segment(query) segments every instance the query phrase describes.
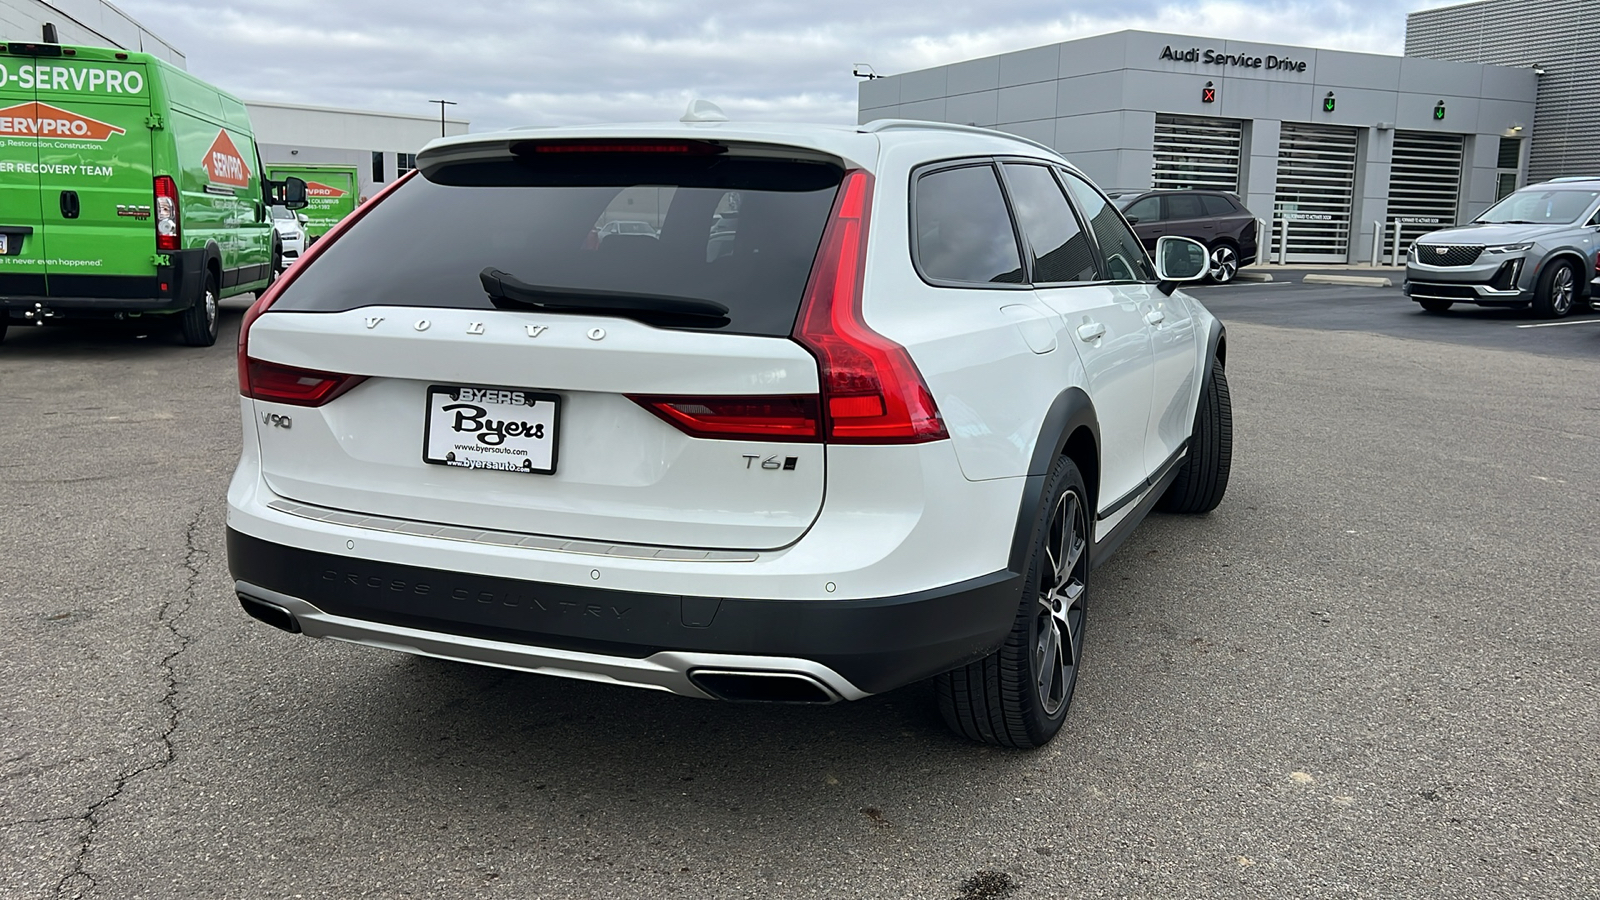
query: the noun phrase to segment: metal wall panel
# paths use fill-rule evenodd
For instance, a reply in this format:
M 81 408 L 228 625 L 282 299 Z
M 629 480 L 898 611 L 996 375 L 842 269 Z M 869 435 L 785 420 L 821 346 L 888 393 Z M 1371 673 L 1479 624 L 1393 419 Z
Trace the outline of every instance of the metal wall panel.
M 1531 183 L 1565 175 L 1600 175 L 1600 67 L 1593 62 L 1600 57 L 1600 30 L 1594 26 L 1600 7 L 1595 0 L 1486 0 L 1482 2 L 1414 12 L 1407 16 L 1406 56 L 1481 63 L 1541 68 L 1527 175 Z

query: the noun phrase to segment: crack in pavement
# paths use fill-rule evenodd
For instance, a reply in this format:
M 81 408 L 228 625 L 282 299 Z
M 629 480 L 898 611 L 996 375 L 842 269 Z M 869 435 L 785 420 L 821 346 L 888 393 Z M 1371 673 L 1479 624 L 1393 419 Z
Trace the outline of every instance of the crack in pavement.
M 167 687 L 159 703 L 167 711 L 167 721 L 160 738 L 160 751 L 156 758 L 136 765 L 119 776 L 110 791 L 90 805 L 83 815 L 62 819 L 81 821 L 87 826 L 70 870 L 59 880 L 55 890 L 55 897 L 83 898 L 85 892 L 99 886 L 95 876 L 86 867 L 86 860 L 92 849 L 100 823 L 100 811 L 118 799 L 131 781 L 141 775 L 166 768 L 176 759 L 173 738 L 183 712 L 178 703 L 178 682 L 174 660 L 188 649 L 193 639 L 178 628 L 178 621 L 192 606 L 196 598 L 201 578 L 200 561 L 209 554 L 197 546 L 196 534 L 206 511 L 203 505 L 194 515 L 186 528 L 183 566 L 188 572 L 186 584 L 177 596 L 164 600 L 157 611 L 157 620 L 177 642 L 177 647 L 164 655 L 159 663 Z

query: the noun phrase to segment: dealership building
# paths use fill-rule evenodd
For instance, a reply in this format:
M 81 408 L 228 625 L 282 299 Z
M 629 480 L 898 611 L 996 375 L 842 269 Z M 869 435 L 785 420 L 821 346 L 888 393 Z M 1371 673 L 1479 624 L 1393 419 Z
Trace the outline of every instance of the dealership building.
M 1124 31 L 865 81 L 859 85 L 859 122 L 888 118 L 921 119 L 998 128 L 1056 148 L 1104 187 L 1130 189 L 1204 187 L 1236 192 L 1259 218 L 1272 220 L 1273 248 L 1284 247 L 1288 262 L 1367 262 L 1380 236 L 1385 249 L 1439 227 L 1472 217 L 1524 182 L 1528 169 L 1528 143 L 1534 129 L 1539 79 L 1532 68 L 1362 53 L 1138 31 Z
M 441 133 L 441 119 L 436 115 L 365 111 L 245 100 L 262 157 L 267 164 L 332 164 L 357 167 L 361 197 L 365 197 L 414 166 L 416 152 Z M 108 1 L 91 0 L 0 0 L 0 41 L 40 41 L 50 26 L 60 43 L 115 48 L 148 53 L 180 68 L 188 68 L 184 54 Z M 445 118 L 442 129 L 449 135 L 467 133 L 469 121 L 457 118 Z

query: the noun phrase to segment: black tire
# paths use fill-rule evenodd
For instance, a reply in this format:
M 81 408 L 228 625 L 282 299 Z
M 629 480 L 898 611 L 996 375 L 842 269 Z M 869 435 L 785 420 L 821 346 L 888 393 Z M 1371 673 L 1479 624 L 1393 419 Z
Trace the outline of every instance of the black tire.
M 277 280 L 285 269 L 281 244 L 274 242 L 271 253 L 270 272 L 268 282 L 269 286 Z
M 1187 456 L 1181 465 L 1176 478 L 1159 502 L 1159 507 L 1166 512 L 1190 514 L 1206 513 L 1216 508 L 1226 492 L 1230 474 L 1233 437 L 1230 393 L 1224 368 L 1215 361 L 1202 389 Z
M 8 323 L 0 321 L 0 343 L 3 343 L 8 329 Z
M 1558 260 L 1549 264 L 1539 276 L 1532 305 L 1533 312 L 1541 318 L 1559 318 L 1570 314 L 1575 306 L 1580 290 L 1575 266 L 1568 260 Z
M 1423 299 L 1417 301 L 1425 312 L 1438 314 L 1447 312 L 1453 307 L 1453 301 L 1432 299 Z
M 1035 526 L 1038 536 L 1025 569 L 1024 591 L 1012 631 L 998 650 L 983 659 L 935 677 L 940 712 L 952 730 L 972 740 L 1010 748 L 1036 748 L 1050 741 L 1061 729 L 1073 695 L 1079 671 L 1088 598 L 1089 552 L 1088 495 L 1081 473 L 1070 458 L 1059 458 L 1046 480 L 1041 509 Z
M 1214 284 L 1227 284 L 1234 280 L 1241 265 L 1238 249 L 1224 240 L 1213 245 L 1209 251 L 1207 263 L 1207 279 Z
M 200 295 L 192 306 L 180 314 L 180 320 L 182 339 L 187 346 L 208 347 L 214 345 L 217 339 L 219 314 L 217 281 L 214 274 L 208 272 Z

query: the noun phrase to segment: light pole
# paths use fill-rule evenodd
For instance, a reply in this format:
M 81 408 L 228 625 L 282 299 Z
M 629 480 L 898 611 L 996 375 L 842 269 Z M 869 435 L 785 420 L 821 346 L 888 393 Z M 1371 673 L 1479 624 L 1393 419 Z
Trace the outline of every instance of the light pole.
M 441 137 L 445 136 L 445 120 L 446 106 L 451 105 L 457 105 L 454 101 L 442 100 L 431 100 L 427 102 L 435 103 L 440 105 L 440 119 Z

